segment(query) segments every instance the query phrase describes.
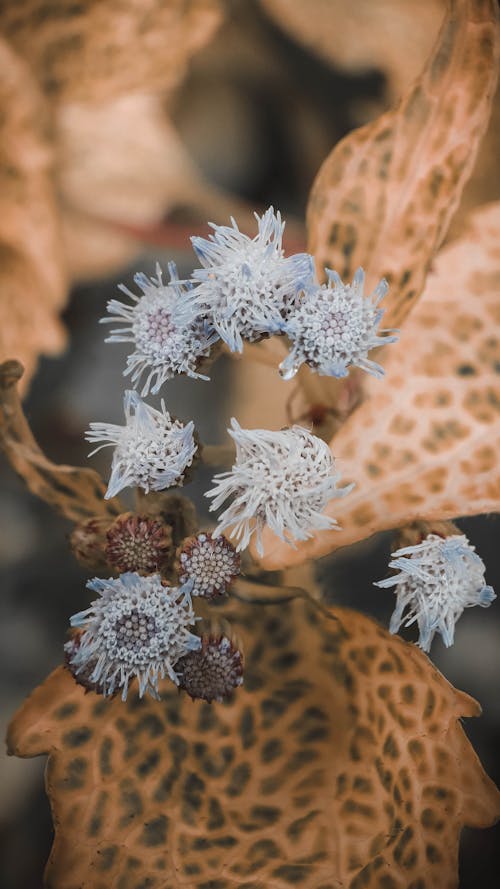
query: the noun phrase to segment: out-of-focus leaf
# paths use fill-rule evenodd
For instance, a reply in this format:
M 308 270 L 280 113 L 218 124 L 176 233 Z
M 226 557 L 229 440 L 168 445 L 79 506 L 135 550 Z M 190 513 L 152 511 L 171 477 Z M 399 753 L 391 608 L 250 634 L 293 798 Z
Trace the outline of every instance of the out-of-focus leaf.
M 65 336 L 57 314 L 64 302 L 66 290 L 64 263 L 52 177 L 53 156 L 48 137 L 49 115 L 43 99 L 24 64 L 0 37 L 0 360 L 19 358 L 31 374 L 39 354 L 53 354 L 61 350 L 65 342 Z
M 31 492 L 52 506 L 70 520 L 80 522 L 89 518 L 107 516 L 112 517 L 122 512 L 123 508 L 117 498 L 104 501 L 106 487 L 98 473 L 91 469 L 57 465 L 48 460 L 37 445 L 22 410 L 17 384 L 23 373 L 23 367 L 16 361 L 8 361 L 0 365 L 0 446 L 15 471 L 23 480 Z
M 452 688 L 421 651 L 388 633 L 365 616 L 341 609 L 328 611 L 302 599 L 262 606 L 232 601 L 217 611 L 230 620 L 245 645 L 245 684 L 225 706 L 192 701 L 165 684 L 161 703 L 131 695 L 128 702 L 101 699 L 76 684 L 68 671 L 60 667 L 29 697 L 12 722 L 8 738 L 10 752 L 23 757 L 49 753 L 46 781 L 57 833 L 45 876 L 51 889 L 129 889 L 140 885 L 158 889 L 266 889 L 359 887 L 455 887 L 458 883 L 457 850 L 462 825 L 487 826 L 500 814 L 500 795 L 485 774 L 462 729 L 458 718 L 480 712 L 474 700 Z
M 320 533 L 294 550 L 266 530 L 264 568 L 275 569 L 317 557 L 385 529 L 401 527 L 417 519 L 439 520 L 500 510 L 500 465 L 498 459 L 500 444 L 500 341 L 499 332 L 500 248 L 500 203 L 494 203 L 476 212 L 465 235 L 440 253 L 421 300 L 403 328 L 400 342 L 390 348 L 384 381 L 370 380 L 366 391 L 367 399 L 351 416 L 330 443 L 345 481 L 355 481 L 356 487 L 345 499 L 333 501 L 326 511 L 337 518 L 343 530 Z
M 437 31 L 446 8 L 446 0 L 406 0 L 357 0 L 356 4 L 348 0 L 309 0 L 308 4 L 300 0 L 261 0 L 261 4 L 274 21 L 292 37 L 329 63 L 353 73 L 378 70 L 386 76 L 389 95 L 392 101 L 397 101 L 421 68 L 422 60 L 431 49 L 433 36 Z
M 174 88 L 184 76 L 188 59 L 210 39 L 222 18 L 220 0 L 105 0 L 87 0 L 83 3 L 65 0 L 47 4 L 44 0 L 34 0 L 30 3 L 3 3 L 0 12 L 0 29 L 16 51 L 28 61 L 38 82 L 51 99 L 58 101 L 103 101 L 133 92 L 157 92 Z
M 497 75 L 499 36 L 497 22 L 497 4 L 492 0 L 453 0 L 435 47 L 424 70 L 397 108 L 350 134 L 336 146 L 321 168 L 313 186 L 308 209 L 309 249 L 315 256 L 319 269 L 325 266 L 336 269 L 342 277 L 350 279 L 358 265 L 365 269 L 369 286 L 375 286 L 379 278 L 386 277 L 391 285 L 385 304 L 384 326 L 399 326 L 421 294 L 430 264 L 446 233 L 472 169 L 478 146 L 487 126 Z

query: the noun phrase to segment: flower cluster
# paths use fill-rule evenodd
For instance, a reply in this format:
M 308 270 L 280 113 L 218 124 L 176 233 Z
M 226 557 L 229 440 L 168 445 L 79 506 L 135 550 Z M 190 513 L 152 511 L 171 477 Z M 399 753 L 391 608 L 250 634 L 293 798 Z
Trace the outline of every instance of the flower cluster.
M 140 697 L 147 692 L 158 697 L 158 681 L 168 676 L 176 685 L 179 681 L 173 665 L 185 654 L 200 647 L 200 638 L 191 632 L 196 620 L 190 594 L 192 583 L 177 588 L 164 586 L 159 575 L 153 575 L 145 578 L 135 573 L 125 573 L 116 579 L 95 579 L 87 584 L 88 588 L 99 594 L 100 598 L 94 601 L 89 608 L 72 616 L 71 626 L 84 628 L 77 647 L 70 641 L 67 645 L 72 671 L 77 675 L 83 671 L 88 681 L 96 684 L 105 696 L 122 689 L 122 699 L 126 700 L 130 680 L 137 676 Z
M 247 547 L 254 532 L 256 533 L 258 553 L 263 554 L 262 531 L 266 523 L 281 539 L 289 541 L 307 539 L 314 531 L 338 527 L 336 520 L 323 514 L 324 508 L 332 498 L 345 496 L 352 489 L 353 484 L 338 489 L 339 474 L 335 470 L 334 460 L 327 444 L 302 427 L 297 426 L 277 432 L 258 429 L 244 431 L 233 417 L 232 429 L 228 430 L 236 445 L 236 461 L 230 472 L 219 474 L 214 477 L 215 487 L 205 495 L 214 499 L 209 509 L 216 510 L 231 496 L 232 501 L 219 518 L 216 535 L 231 527 L 231 534 L 238 542 L 238 551 Z
M 487 608 L 496 597 L 492 588 L 484 583 L 485 566 L 473 547 L 464 535 L 452 535 L 445 538 L 430 533 L 421 543 L 400 549 L 393 553 L 390 567 L 398 569 L 400 573 L 374 584 L 383 588 L 395 586 L 397 595 L 397 604 L 390 623 L 390 633 L 396 633 L 402 624 L 407 627 L 417 622 L 419 630 L 419 645 L 424 651 L 429 651 L 435 632 L 441 633 L 445 646 L 453 645 L 455 624 L 465 608 L 477 605 Z
M 141 400 L 135 391 L 125 391 L 124 402 L 125 426 L 97 422 L 91 423 L 85 439 L 93 443 L 102 441 L 106 443 L 91 452 L 90 457 L 104 447 L 115 446 L 111 474 L 105 498 L 112 498 L 122 489 L 129 486 L 137 486 L 146 491 L 159 491 L 174 485 L 181 485 L 185 471 L 191 464 L 197 448 L 193 435 L 194 425 L 192 421 L 184 426 L 179 420 L 173 420 L 162 402 L 160 411 L 154 409 Z
M 196 536 L 184 540 L 179 555 L 179 583 L 193 582 L 193 595 L 210 599 L 226 593 L 233 581 L 240 574 L 240 556 L 228 540 L 223 536 L 213 536 L 209 533 L 201 533 Z

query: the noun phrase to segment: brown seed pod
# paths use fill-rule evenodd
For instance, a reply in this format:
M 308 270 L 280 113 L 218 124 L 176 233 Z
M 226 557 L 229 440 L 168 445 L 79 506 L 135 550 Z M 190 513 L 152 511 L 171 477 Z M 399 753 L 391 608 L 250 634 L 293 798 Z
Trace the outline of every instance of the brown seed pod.
M 92 691 L 97 694 L 102 694 L 102 689 L 98 683 L 94 682 L 90 678 L 94 669 L 96 660 L 78 668 L 78 673 L 73 663 L 74 657 L 80 647 L 81 637 L 84 630 L 72 630 L 69 638 L 64 647 L 64 660 L 66 668 L 70 671 L 77 683 L 85 688 L 86 692 Z
M 187 692 L 193 700 L 204 700 L 210 703 L 214 701 L 221 702 L 230 696 L 235 689 L 243 683 L 243 657 L 242 644 L 232 631 L 227 621 L 207 623 L 202 632 L 202 644 L 200 649 L 189 652 L 177 661 L 174 668 L 178 676 L 180 688 Z
M 87 568 L 97 572 L 108 568 L 105 552 L 106 532 L 110 525 L 110 517 L 92 517 L 86 521 L 76 524 L 69 538 L 71 548 L 78 561 Z
M 225 536 L 213 537 L 210 533 L 204 532 L 185 539 L 179 548 L 177 555 L 177 565 L 179 577 L 179 583 L 186 583 L 191 579 L 194 583 L 192 595 L 209 599 L 226 594 L 234 579 L 240 575 L 240 555 Z
M 126 572 L 131 571 L 146 575 L 160 571 L 173 559 L 172 529 L 159 519 L 128 513 L 124 513 L 116 519 L 107 532 L 106 537 L 105 554 L 108 561 L 118 572 Z

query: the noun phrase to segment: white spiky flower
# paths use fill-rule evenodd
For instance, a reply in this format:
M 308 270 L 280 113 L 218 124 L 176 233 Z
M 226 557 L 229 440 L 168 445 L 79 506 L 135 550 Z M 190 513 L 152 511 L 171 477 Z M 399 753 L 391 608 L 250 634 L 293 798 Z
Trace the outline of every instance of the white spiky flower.
M 89 457 L 105 447 L 114 446 L 111 474 L 105 499 L 113 498 L 121 489 L 130 486 L 141 487 L 147 494 L 150 490 L 159 491 L 174 485 L 182 485 L 185 469 L 191 465 L 197 446 L 193 436 L 194 426 L 192 420 L 185 425 L 171 417 L 162 399 L 160 411 L 148 406 L 133 390 L 127 390 L 124 397 L 125 426 L 98 422 L 93 422 L 85 436 L 88 442 L 106 442 L 90 453 Z
M 347 375 L 349 366 L 356 366 L 377 377 L 383 376 L 384 370 L 380 365 L 367 357 L 372 348 L 398 340 L 394 330 L 377 330 L 384 311 L 378 307 L 388 288 L 387 281 L 381 280 L 369 298 L 364 296 L 364 271 L 360 268 L 356 271 L 352 284 L 345 285 L 335 271 L 326 269 L 328 284 L 308 286 L 281 329 L 291 339 L 292 345 L 290 353 L 280 366 L 280 373 L 284 379 L 291 379 L 302 364 L 306 363 L 319 374 L 341 378 Z
M 314 275 L 313 258 L 307 254 L 298 254 L 285 258 L 282 246 L 282 238 L 285 223 L 281 221 L 281 216 L 270 207 L 262 217 L 255 214 L 258 224 L 258 233 L 253 239 L 241 232 L 233 218 L 231 226 L 220 226 L 210 223 L 215 232 L 207 239 L 192 237 L 193 248 L 203 268 L 194 270 L 191 280 L 198 282 L 193 293 L 195 304 L 207 317 L 220 336 L 232 351 L 242 351 L 244 339 L 254 343 L 264 335 L 279 332 L 284 318 L 299 292 Z
M 465 535 L 454 535 L 444 538 L 434 534 L 430 534 L 419 544 L 402 548 L 392 554 L 391 568 L 399 569 L 400 573 L 374 584 L 385 589 L 394 585 L 397 596 L 396 607 L 390 622 L 390 633 L 397 633 L 401 625 L 409 626 L 417 622 L 420 634 L 418 644 L 424 651 L 429 651 L 435 632 L 440 633 L 447 648 L 453 644 L 455 624 L 465 608 L 477 605 L 487 608 L 496 597 L 492 587 L 484 583 L 485 565 Z
M 105 695 L 112 695 L 121 688 L 122 699 L 126 700 L 130 681 L 137 676 L 140 698 L 147 692 L 158 698 L 158 681 L 168 676 L 176 685 L 179 681 L 173 665 L 185 654 L 200 647 L 201 639 L 190 631 L 196 620 L 190 595 L 192 584 L 179 587 L 164 586 L 159 575 L 142 576 L 131 572 L 109 580 L 96 578 L 88 582 L 87 587 L 101 597 L 92 602 L 89 608 L 72 616 L 70 622 L 72 627 L 84 628 L 77 647 L 69 643 L 65 647 L 70 656 L 69 665 L 76 678 L 81 671 Z
M 339 527 L 335 519 L 323 514 L 324 508 L 332 498 L 344 496 L 352 489 L 353 484 L 337 489 L 339 475 L 335 470 L 334 459 L 327 444 L 302 427 L 296 426 L 276 432 L 260 429 L 244 430 L 233 417 L 229 431 L 236 444 L 236 461 L 230 472 L 219 474 L 214 477 L 215 487 L 205 495 L 214 499 L 209 510 L 216 510 L 231 496 L 232 502 L 221 515 L 214 536 L 231 527 L 230 536 L 238 541 L 237 551 L 247 547 L 254 532 L 256 533 L 258 553 L 263 555 L 262 531 L 266 523 L 283 541 L 304 540 L 310 537 L 314 531 Z
M 127 365 L 124 375 L 130 375 L 134 386 L 139 384 L 142 377 L 147 373 L 141 395 L 146 396 L 150 391 L 156 395 L 165 381 L 179 374 L 186 374 L 190 377 L 207 380 L 208 377 L 198 372 L 200 361 L 210 353 L 210 347 L 220 338 L 206 320 L 192 315 L 193 307 L 186 300 L 188 285 L 179 281 L 175 264 L 169 262 L 170 283 L 164 285 L 160 265 L 156 265 L 156 278 L 150 278 L 141 273 L 135 275 L 134 280 L 143 292 L 139 297 L 122 284 L 119 288 L 132 299 L 133 305 L 128 305 L 116 299 L 108 301 L 107 308 L 110 317 L 101 318 L 101 323 L 117 323 L 127 325 L 113 330 L 105 342 L 116 343 L 133 343 L 136 349 L 127 357 Z

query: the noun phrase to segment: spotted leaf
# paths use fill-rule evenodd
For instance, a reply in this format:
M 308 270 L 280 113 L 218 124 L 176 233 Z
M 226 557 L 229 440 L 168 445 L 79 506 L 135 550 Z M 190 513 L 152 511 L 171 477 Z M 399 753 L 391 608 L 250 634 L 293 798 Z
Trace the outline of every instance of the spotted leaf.
M 286 889 L 297 884 L 308 889 L 379 887 L 453 887 L 458 885 L 457 851 L 462 825 L 487 826 L 500 814 L 500 796 L 485 774 L 460 725 L 459 717 L 480 712 L 475 701 L 451 687 L 421 651 L 387 632 L 365 616 L 341 609 L 327 611 L 311 602 L 298 598 L 281 603 L 258 605 L 232 600 L 220 610 L 242 637 L 246 655 L 245 684 L 225 706 L 192 701 L 169 686 L 162 689 L 162 702 L 136 698 L 103 700 L 77 686 L 68 671 L 59 667 L 28 699 L 13 720 L 9 733 L 10 752 L 23 757 L 48 753 L 47 780 L 56 833 L 45 879 L 52 889 L 128 889 L 146 885 L 154 889 L 237 889 Z
M 365 269 L 369 286 L 375 286 L 380 277 L 386 277 L 391 286 L 385 305 L 384 326 L 398 326 L 421 295 L 432 259 L 443 240 L 473 166 L 478 146 L 488 123 L 497 75 L 499 39 L 496 3 L 492 0 L 453 0 L 436 45 L 423 72 L 403 98 L 399 106 L 352 133 L 336 146 L 321 168 L 313 186 L 308 207 L 309 251 L 314 254 L 319 268 L 325 266 L 336 269 L 343 278 L 350 279 L 359 265 Z
M 387 359 L 385 380 L 369 382 L 366 391 L 367 398 L 332 439 L 331 446 L 345 481 L 355 481 L 356 487 L 344 500 L 332 502 L 326 510 L 336 517 L 343 530 L 319 533 L 294 550 L 266 530 L 264 567 L 274 569 L 320 556 L 335 549 L 356 542 L 380 530 L 401 527 L 417 519 L 439 520 L 500 510 L 500 469 L 497 457 L 500 441 L 500 355 L 498 331 L 500 319 L 498 296 L 500 277 L 500 203 L 494 203 L 474 213 L 465 235 L 440 253 L 421 300 L 403 328 L 400 342 L 392 347 Z

